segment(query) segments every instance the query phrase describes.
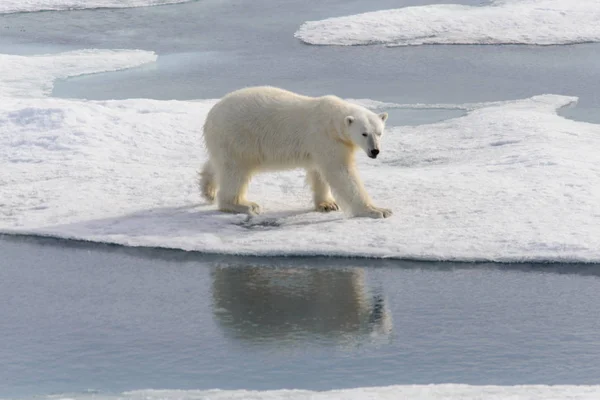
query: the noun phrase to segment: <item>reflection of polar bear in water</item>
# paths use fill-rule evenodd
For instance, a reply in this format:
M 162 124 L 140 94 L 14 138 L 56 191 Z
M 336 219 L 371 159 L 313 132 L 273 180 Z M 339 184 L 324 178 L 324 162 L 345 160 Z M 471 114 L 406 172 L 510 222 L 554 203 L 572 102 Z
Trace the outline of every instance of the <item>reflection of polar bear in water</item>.
M 372 158 L 376 158 L 380 151 L 380 140 L 388 113 L 376 114 L 363 107 L 352 104 L 334 96 L 327 96 L 314 98 L 271 87 L 257 87 L 238 90 L 225 96 L 208 113 L 204 126 L 204 137 L 210 160 L 202 168 L 200 184 L 203 197 L 212 202 L 216 196 L 220 210 L 229 212 L 255 214 L 259 212 L 259 205 L 246 199 L 247 186 L 253 174 L 261 171 L 303 168 L 307 170 L 307 179 L 311 186 L 316 210 L 325 212 L 339 209 L 336 201 L 353 216 L 384 218 L 392 215 L 390 210 L 374 206 L 363 186 L 355 168 L 354 153 L 360 147 Z
M 366 337 L 378 333 L 373 338 L 388 338 L 391 331 L 391 319 L 380 292 L 369 295 L 365 283 L 364 271 L 360 269 L 274 268 L 264 267 L 241 266 L 241 267 L 217 267 L 213 273 L 213 294 L 215 314 L 221 326 L 238 338 L 263 340 L 268 339 L 283 339 L 287 337 L 299 338 L 304 334 L 317 334 L 343 340 L 352 340 L 362 336 Z

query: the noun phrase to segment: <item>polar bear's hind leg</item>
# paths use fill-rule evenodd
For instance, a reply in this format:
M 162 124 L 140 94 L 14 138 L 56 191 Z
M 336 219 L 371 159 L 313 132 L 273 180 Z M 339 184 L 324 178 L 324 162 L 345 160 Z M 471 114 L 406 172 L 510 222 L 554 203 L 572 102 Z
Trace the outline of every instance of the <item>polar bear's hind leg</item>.
M 218 182 L 219 190 L 217 194 L 217 198 L 219 210 L 226 212 L 237 213 L 244 213 L 250 215 L 255 215 L 260 213 L 260 209 L 259 205 L 246 199 L 247 188 L 252 174 L 251 170 L 238 166 L 233 163 L 227 163 L 219 167 L 218 171 L 222 171 L 218 177 Z

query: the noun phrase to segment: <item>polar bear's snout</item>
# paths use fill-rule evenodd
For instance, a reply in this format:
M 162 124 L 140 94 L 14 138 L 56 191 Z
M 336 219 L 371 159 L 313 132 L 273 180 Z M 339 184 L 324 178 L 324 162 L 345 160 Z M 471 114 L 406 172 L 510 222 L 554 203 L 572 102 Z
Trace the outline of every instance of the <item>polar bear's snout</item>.
M 376 136 L 374 135 L 368 135 L 367 138 L 367 149 L 366 153 L 370 158 L 375 159 L 379 153 L 380 152 L 379 148 L 379 144 Z

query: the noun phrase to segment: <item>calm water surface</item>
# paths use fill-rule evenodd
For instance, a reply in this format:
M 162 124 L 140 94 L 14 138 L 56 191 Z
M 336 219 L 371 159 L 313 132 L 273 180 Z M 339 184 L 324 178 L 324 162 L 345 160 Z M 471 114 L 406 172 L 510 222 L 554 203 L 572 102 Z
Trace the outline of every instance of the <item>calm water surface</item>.
M 0 242 L 0 330 L 2 334 L 0 380 L 0 393 L 3 397 L 96 390 L 110 393 L 142 388 L 221 389 L 267 389 L 290 388 L 324 389 L 379 385 L 452 382 L 478 384 L 597 384 L 600 373 L 600 265 L 492 265 L 327 259 L 272 259 L 207 256 L 191 253 L 78 244 L 63 241 L 3 237 Z

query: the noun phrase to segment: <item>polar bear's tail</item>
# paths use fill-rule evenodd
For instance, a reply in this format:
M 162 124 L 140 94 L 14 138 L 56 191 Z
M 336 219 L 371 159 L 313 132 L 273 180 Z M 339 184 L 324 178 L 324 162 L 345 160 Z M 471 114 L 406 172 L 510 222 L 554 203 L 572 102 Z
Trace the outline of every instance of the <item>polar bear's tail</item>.
M 202 196 L 210 203 L 214 201 L 216 194 L 217 189 L 216 184 L 214 170 L 209 160 L 204 165 L 202 170 L 199 174 L 199 185 L 201 192 Z

